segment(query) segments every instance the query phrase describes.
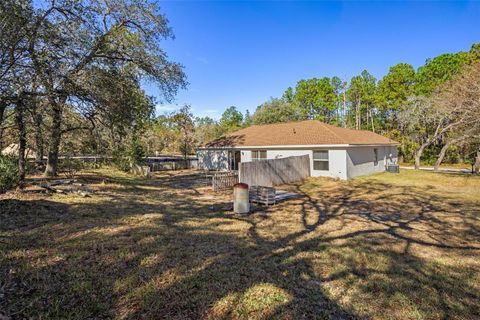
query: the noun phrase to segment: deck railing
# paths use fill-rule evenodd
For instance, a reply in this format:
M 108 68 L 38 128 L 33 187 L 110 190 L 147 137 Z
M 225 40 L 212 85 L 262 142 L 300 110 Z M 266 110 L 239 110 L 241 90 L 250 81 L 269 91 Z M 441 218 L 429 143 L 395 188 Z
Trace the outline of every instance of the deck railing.
M 212 186 L 214 191 L 216 192 L 222 190 L 228 189 L 233 187 L 234 184 L 238 183 L 238 172 L 234 171 L 230 171 L 226 172 L 218 172 L 213 174 L 212 177 Z

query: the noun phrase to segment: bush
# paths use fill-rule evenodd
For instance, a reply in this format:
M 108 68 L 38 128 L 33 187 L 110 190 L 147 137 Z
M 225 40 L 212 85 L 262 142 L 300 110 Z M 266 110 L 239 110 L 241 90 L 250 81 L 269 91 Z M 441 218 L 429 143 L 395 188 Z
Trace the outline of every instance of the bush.
M 142 144 L 137 140 L 139 139 L 134 138 L 131 143 L 129 147 L 128 154 L 130 161 L 131 165 L 136 164 L 142 164 L 145 160 L 145 155 L 146 157 L 145 151 Z
M 453 164 L 460 163 L 461 161 L 460 152 L 459 147 L 455 145 L 451 145 L 447 150 L 446 154 L 443 161 L 445 163 Z M 468 159 L 464 162 L 468 163 Z
M 116 150 L 113 154 L 113 162 L 116 167 L 120 170 L 127 172 L 131 169 L 131 165 L 129 159 L 124 150 Z
M 0 193 L 3 193 L 17 185 L 19 181 L 18 170 L 18 159 L 14 157 L 10 156 L 6 156 L 0 155 Z
M 84 168 L 84 166 L 83 161 L 82 161 L 78 159 L 73 159 L 69 157 L 64 158 L 66 159 L 61 160 L 59 165 L 60 169 L 60 171 L 64 173 L 66 177 L 72 179 L 74 178 L 76 173 Z
M 114 152 L 113 158 L 114 160 L 114 165 L 121 170 L 126 172 L 130 171 L 133 165 L 136 164 L 142 165 L 145 161 L 145 152 L 143 147 L 137 139 L 133 139 L 131 143 L 127 149 L 120 149 Z

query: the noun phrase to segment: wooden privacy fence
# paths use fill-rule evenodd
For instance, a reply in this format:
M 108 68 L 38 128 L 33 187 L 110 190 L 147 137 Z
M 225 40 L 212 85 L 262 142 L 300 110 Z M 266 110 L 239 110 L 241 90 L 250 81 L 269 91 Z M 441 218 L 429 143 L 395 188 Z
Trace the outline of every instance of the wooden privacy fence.
M 245 183 L 246 183 L 250 186 L 272 186 L 291 183 L 300 181 L 310 175 L 310 159 L 308 155 L 302 156 L 295 156 L 283 158 L 240 163 L 239 170 L 240 168 L 239 181 Z
M 233 187 L 234 184 L 238 183 L 238 173 L 234 171 L 230 171 L 226 172 L 222 172 L 214 173 L 212 176 L 212 186 L 214 191 L 224 190 Z

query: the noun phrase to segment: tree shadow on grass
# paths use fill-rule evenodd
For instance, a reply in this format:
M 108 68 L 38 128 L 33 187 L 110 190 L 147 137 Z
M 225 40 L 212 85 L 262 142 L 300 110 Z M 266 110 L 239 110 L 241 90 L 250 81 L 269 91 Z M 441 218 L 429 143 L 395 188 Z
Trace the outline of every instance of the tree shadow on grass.
M 151 318 L 188 319 L 201 318 L 222 319 L 241 318 L 245 319 L 294 318 L 316 319 L 383 318 L 474 318 L 478 316 L 477 302 L 480 297 L 478 285 L 473 281 L 479 274 L 478 263 L 454 264 L 451 259 L 478 259 L 478 226 L 474 204 L 451 205 L 449 199 L 429 194 L 418 188 L 390 186 L 379 182 L 362 185 L 342 184 L 309 191 L 298 185 L 298 191 L 302 197 L 247 216 L 212 209 L 212 202 L 186 190 L 175 198 L 168 181 L 142 181 L 132 186 L 143 191 L 132 193 L 130 189 L 110 190 L 117 193 L 115 205 L 104 199 L 95 203 L 78 203 L 56 208 L 65 213 L 60 223 L 53 217 L 34 222 L 26 229 L 28 236 L 11 228 L 0 230 L 9 235 L 9 243 L 3 247 L 7 257 L 2 261 L 2 272 L 10 274 L 0 285 L 5 291 L 5 298 L 0 308 L 13 317 L 82 318 Z M 216 208 L 227 207 L 228 203 L 216 203 Z M 33 212 L 18 210 L 27 216 Z
M 25 231 L 31 228 L 37 227 L 38 225 L 61 221 L 65 218 L 68 209 L 68 205 L 53 201 L 44 199 L 27 200 L 11 199 L 6 200 L 0 200 L 0 231 L 16 230 L 20 229 Z

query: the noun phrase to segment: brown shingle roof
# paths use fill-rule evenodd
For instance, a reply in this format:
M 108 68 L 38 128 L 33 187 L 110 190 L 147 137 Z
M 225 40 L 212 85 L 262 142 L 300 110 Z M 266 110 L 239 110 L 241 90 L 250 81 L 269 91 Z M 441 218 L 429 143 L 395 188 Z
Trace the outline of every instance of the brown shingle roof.
M 389 145 L 398 144 L 398 142 L 369 131 L 348 129 L 332 126 L 316 120 L 307 120 L 305 121 L 251 126 L 229 134 L 210 142 L 205 145 L 206 148 L 225 147 L 258 146 L 299 145 L 330 145 L 337 144 L 360 145 Z

